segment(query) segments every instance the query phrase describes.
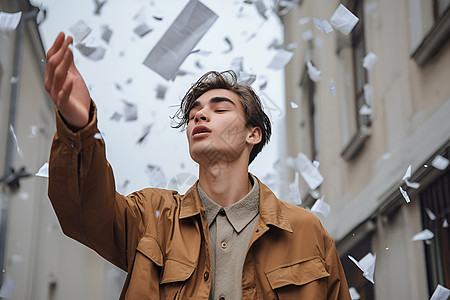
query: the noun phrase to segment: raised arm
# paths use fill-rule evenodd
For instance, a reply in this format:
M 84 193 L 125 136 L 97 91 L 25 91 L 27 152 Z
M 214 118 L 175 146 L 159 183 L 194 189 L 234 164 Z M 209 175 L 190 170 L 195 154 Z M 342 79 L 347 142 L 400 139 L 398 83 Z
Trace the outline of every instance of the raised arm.
M 44 86 L 51 96 L 57 108 L 71 129 L 80 129 L 87 125 L 89 120 L 90 96 L 85 83 L 81 75 L 76 68 L 74 63 L 72 50 L 69 46 L 73 41 L 72 37 L 65 38 L 64 33 L 60 33 L 56 39 L 53 45 L 47 53 L 47 62 Z
M 52 143 L 49 164 L 49 179 L 48 194 L 63 231 L 67 235 L 93 249 L 106 259 L 125 270 L 128 268 L 138 242 L 144 231 L 145 224 L 148 224 L 147 216 L 153 216 L 151 203 L 158 201 L 148 201 L 139 193 L 126 197 L 116 192 L 113 173 L 111 167 L 106 159 L 104 141 L 95 136 L 98 132 L 96 109 L 95 105 L 91 100 L 85 84 L 74 64 L 72 52 L 69 46 L 72 42 L 72 37 L 65 38 L 61 32 L 48 54 L 48 59 L 45 80 L 45 87 L 50 94 L 57 107 L 56 118 L 56 125 L 57 129 Z

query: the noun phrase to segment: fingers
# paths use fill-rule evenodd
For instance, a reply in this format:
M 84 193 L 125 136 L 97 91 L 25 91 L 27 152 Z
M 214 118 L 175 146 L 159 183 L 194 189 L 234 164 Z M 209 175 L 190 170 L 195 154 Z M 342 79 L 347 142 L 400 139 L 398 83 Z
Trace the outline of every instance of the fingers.
M 51 93 L 56 94 L 60 91 L 66 80 L 69 68 L 72 65 L 73 61 L 73 54 L 71 50 L 70 49 L 66 49 L 66 50 L 63 57 L 61 61 L 57 66 L 54 71 L 53 82 L 51 90 Z
M 64 34 L 60 34 L 57 38 L 54 44 L 48 53 L 48 57 L 47 62 L 45 80 L 45 86 L 46 90 L 50 93 L 54 101 L 56 101 L 57 96 L 66 76 L 67 71 L 73 59 L 72 51 L 68 47 L 73 41 L 72 37 L 68 37 L 64 41 Z

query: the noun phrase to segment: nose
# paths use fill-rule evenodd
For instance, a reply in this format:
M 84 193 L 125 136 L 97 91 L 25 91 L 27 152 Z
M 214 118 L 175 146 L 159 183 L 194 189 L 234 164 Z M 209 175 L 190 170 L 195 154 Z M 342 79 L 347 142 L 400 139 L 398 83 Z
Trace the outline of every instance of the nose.
M 195 124 L 196 122 L 197 124 L 200 120 L 205 121 L 209 121 L 209 119 L 208 115 L 205 110 L 206 109 L 202 109 L 198 111 L 197 111 L 194 117 Z

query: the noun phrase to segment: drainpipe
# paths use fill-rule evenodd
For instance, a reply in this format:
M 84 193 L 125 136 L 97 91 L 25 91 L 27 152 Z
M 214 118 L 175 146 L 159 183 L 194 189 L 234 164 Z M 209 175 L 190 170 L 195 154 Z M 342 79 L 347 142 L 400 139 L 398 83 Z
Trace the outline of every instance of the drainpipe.
M 14 127 L 16 122 L 16 111 L 19 92 L 20 75 L 23 47 L 24 33 L 25 23 L 36 18 L 38 10 L 34 9 L 26 12 L 22 12 L 22 17 L 16 30 L 14 50 L 14 55 L 12 75 L 13 80 L 11 80 L 11 95 L 9 111 L 9 125 Z M 4 195 L 4 202 L 1 211 L 0 236 L 0 283 L 3 284 L 5 264 L 7 230 L 10 206 L 10 196 L 7 191 Z M 5 175 L 10 173 L 13 167 L 14 149 L 14 141 L 12 133 L 8 126 L 7 144 L 5 166 Z

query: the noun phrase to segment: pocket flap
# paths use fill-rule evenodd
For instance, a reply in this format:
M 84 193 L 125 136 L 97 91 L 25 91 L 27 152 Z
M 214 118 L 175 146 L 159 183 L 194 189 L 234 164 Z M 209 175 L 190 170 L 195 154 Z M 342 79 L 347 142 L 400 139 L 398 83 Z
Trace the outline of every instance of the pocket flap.
M 160 284 L 175 282 L 186 281 L 192 274 L 195 268 L 195 267 L 175 260 L 169 259 L 168 258 L 165 262 L 162 276 Z
M 159 245 L 155 239 L 147 236 L 142 238 L 139 242 L 137 247 L 137 251 L 138 251 L 148 258 L 153 261 L 156 265 L 161 266 L 163 265 L 163 256 Z
M 314 257 L 292 264 L 279 267 L 266 273 L 266 276 L 273 290 L 287 285 L 303 285 L 316 280 L 330 276 L 330 274 L 326 271 L 325 267 L 324 262 L 320 257 Z

